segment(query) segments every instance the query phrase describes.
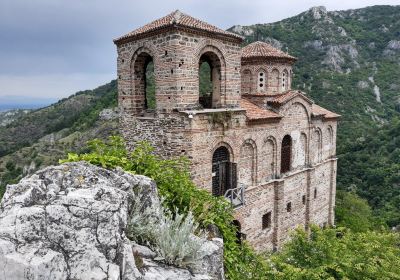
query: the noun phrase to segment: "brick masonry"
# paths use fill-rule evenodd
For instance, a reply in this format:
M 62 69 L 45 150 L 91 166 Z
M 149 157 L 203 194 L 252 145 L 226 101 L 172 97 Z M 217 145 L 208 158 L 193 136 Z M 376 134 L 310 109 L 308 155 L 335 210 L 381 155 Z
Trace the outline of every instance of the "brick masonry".
M 178 25 L 139 37 L 116 42 L 118 54 L 118 100 L 121 113 L 120 129 L 130 149 L 139 141 L 146 140 L 155 147 L 156 153 L 166 158 L 184 155 L 191 160 L 191 175 L 197 186 L 211 192 L 212 182 L 212 159 L 214 151 L 221 146 L 227 147 L 230 154 L 230 161 L 238 164 L 237 173 L 238 183 L 245 186 L 245 204 L 235 209 L 235 216 L 241 225 L 241 231 L 247 235 L 247 239 L 257 250 L 278 249 L 289 236 L 290 231 L 299 226 L 307 228 L 312 223 L 322 226 L 334 224 L 334 211 L 336 187 L 336 142 L 337 118 L 327 118 L 313 113 L 313 102 L 301 93 L 277 106 L 270 107 L 268 101 L 273 96 L 279 95 L 291 90 L 292 62 L 276 58 L 262 58 L 255 60 L 241 60 L 241 41 L 189 28 L 183 29 Z M 213 108 L 203 109 L 199 104 L 199 61 L 205 59 L 219 61 L 214 65 L 218 72 L 218 90 L 213 92 Z M 156 110 L 147 110 L 144 105 L 144 67 L 149 58 L 153 60 L 156 89 Z M 250 121 L 240 103 L 240 98 L 246 98 L 264 110 L 272 110 L 282 118 Z M 292 140 L 290 164 L 290 171 L 281 174 L 281 152 L 282 140 L 285 135 L 290 135 Z M 271 222 L 268 228 L 262 228 L 262 216 L 270 212 Z M 263 87 L 259 85 L 260 71 L 264 72 Z

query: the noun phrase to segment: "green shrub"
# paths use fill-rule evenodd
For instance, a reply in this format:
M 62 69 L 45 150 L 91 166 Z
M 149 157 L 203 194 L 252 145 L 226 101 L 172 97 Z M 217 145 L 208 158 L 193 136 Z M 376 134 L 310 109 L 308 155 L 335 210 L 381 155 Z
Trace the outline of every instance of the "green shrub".
M 258 256 L 247 244 L 239 245 L 236 241 L 236 228 L 232 225 L 233 217 L 233 209 L 227 200 L 221 197 L 214 197 L 209 192 L 197 188 L 191 180 L 188 170 L 188 159 L 182 158 L 167 160 L 162 159 L 153 154 L 153 148 L 146 142 L 139 142 L 132 153 L 128 153 L 125 148 L 125 143 L 121 137 L 113 136 L 108 143 L 98 140 L 89 141 L 89 152 L 81 155 L 70 153 L 67 159 L 61 162 L 82 160 L 110 169 L 118 166 L 131 173 L 148 176 L 156 182 L 159 192 L 163 199 L 163 205 L 174 215 L 192 213 L 196 222 L 204 229 L 211 224 L 217 225 L 224 239 L 224 262 L 227 279 L 264 279 L 268 267 L 267 262 Z
M 188 230 L 193 231 L 194 227 L 190 226 L 192 222 L 189 213 L 193 213 L 194 220 L 203 229 L 212 224 L 217 225 L 223 235 L 224 243 L 224 262 L 227 279 L 235 280 L 294 279 L 400 279 L 400 235 L 383 231 L 379 232 L 369 231 L 359 233 L 343 228 L 322 230 L 316 227 L 311 227 L 311 236 L 301 230 L 297 230 L 293 235 L 291 241 L 284 246 L 281 252 L 262 255 L 255 253 L 253 249 L 245 243 L 241 245 L 236 244 L 236 228 L 232 225 L 233 215 L 233 210 L 224 198 L 213 196 L 209 193 L 196 187 L 190 179 L 187 159 L 163 160 L 153 154 L 153 149 L 146 143 L 139 143 L 131 154 L 126 151 L 123 140 L 119 137 L 111 137 L 109 144 L 97 140 L 91 142 L 89 152 L 81 155 L 69 154 L 67 161 L 76 161 L 83 160 L 108 168 L 114 168 L 118 166 L 129 172 L 145 175 L 155 180 L 160 194 L 163 198 L 163 204 L 177 219 L 163 223 L 172 225 L 161 229 L 172 237 L 185 219 L 187 224 L 183 226 Z M 156 240 L 165 253 L 160 253 L 177 262 L 176 256 L 183 256 L 181 252 L 168 256 L 168 252 L 181 250 L 181 246 L 168 241 L 164 244 Z M 154 240 L 146 228 L 137 227 L 135 235 L 146 240 Z M 369 211 L 362 202 L 357 208 L 365 212 L 361 217 L 369 217 Z M 353 220 L 347 220 L 351 226 L 358 226 Z M 185 258 L 178 257 L 178 262 Z
M 127 234 L 130 239 L 142 244 L 149 246 L 154 251 L 168 264 L 175 265 L 181 267 L 186 267 L 190 264 L 196 264 L 197 261 L 202 258 L 201 248 L 206 240 L 204 236 L 198 237 L 195 236 L 198 226 L 191 212 L 186 215 L 177 213 L 174 215 L 160 204 L 156 202 L 148 203 L 150 202 L 137 195 L 133 201 L 129 221 Z
M 273 279 L 302 279 L 306 280 L 321 279 L 388 279 L 386 280 L 400 279 L 400 238 L 398 234 L 386 232 L 378 232 L 370 231 L 363 233 L 355 233 L 345 228 L 331 229 L 327 229 L 323 230 L 313 225 L 310 235 L 300 229 L 295 232 L 292 236 L 292 240 L 286 244 L 281 252 L 270 257 L 270 260 L 274 268 Z
M 378 229 L 379 227 L 379 223 L 377 218 L 373 216 L 372 210 L 367 201 L 361 198 L 354 192 L 349 192 L 338 190 L 336 194 L 336 201 L 335 216 L 337 225 L 351 229 L 354 232 L 365 232 L 369 230 Z M 382 221 L 381 224 L 385 224 Z

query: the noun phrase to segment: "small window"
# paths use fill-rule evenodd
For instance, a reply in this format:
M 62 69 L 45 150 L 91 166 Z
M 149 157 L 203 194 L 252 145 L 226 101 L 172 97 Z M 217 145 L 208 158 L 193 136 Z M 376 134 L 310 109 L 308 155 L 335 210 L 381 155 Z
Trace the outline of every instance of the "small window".
M 264 91 L 265 89 L 265 85 L 264 80 L 265 80 L 264 76 L 265 78 L 265 73 L 263 72 L 259 72 L 258 75 L 258 90 L 260 91 Z
M 317 189 L 314 189 L 314 199 L 318 198 L 317 197 Z
M 302 202 L 304 206 L 306 203 L 306 195 L 303 195 L 302 198 Z
M 288 202 L 286 208 L 287 212 L 291 212 L 292 208 L 291 202 Z
M 282 74 L 282 88 L 285 89 L 286 89 L 286 80 L 287 76 L 285 70 Z
M 266 229 L 271 227 L 271 212 L 269 212 L 265 214 L 262 217 L 262 229 Z

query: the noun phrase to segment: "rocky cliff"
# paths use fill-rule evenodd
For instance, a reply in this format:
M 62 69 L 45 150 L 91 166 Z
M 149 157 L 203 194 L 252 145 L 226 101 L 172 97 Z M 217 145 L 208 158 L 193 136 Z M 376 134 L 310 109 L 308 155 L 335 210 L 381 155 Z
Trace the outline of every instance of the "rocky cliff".
M 135 243 L 127 238 L 127 229 L 135 225 L 129 224 L 133 201 L 140 200 L 144 206 L 143 213 L 154 211 L 152 215 L 159 215 L 161 205 L 154 182 L 147 177 L 129 174 L 121 170 L 111 171 L 81 162 L 48 167 L 35 173 L 31 176 L 23 179 L 17 184 L 8 186 L 0 205 L 0 280 L 39 279 L 200 279 L 223 279 L 223 244 L 220 238 L 205 240 L 201 248 L 202 258 L 197 260 L 196 264 L 181 268 L 166 265 L 154 251 L 147 247 Z

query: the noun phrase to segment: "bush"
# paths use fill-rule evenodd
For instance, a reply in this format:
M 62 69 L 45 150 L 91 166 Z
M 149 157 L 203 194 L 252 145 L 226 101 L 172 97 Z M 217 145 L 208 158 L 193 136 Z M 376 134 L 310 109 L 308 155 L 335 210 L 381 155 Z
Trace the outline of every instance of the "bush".
M 383 232 L 375 232 L 371 231 L 363 233 L 354 233 L 346 228 L 330 229 L 323 230 L 313 225 L 310 235 L 299 229 L 292 236 L 292 240 L 285 245 L 282 251 L 278 254 L 273 255 L 270 259 L 275 269 L 273 274 L 275 279 L 339 279 L 400 279 L 400 250 L 399 246 L 400 238 L 398 234 Z
M 254 252 L 247 244 L 239 245 L 236 241 L 236 227 L 232 224 L 233 218 L 233 209 L 227 200 L 221 197 L 215 197 L 206 191 L 197 188 L 191 180 L 188 170 L 188 159 L 182 158 L 167 160 L 162 159 L 153 154 L 153 148 L 146 142 L 137 143 L 136 147 L 132 153 L 128 153 L 125 148 L 125 143 L 121 137 L 115 136 L 110 138 L 108 143 L 98 140 L 89 141 L 88 153 L 79 155 L 72 153 L 68 154 L 68 158 L 60 162 L 83 160 L 107 168 L 120 167 L 129 172 L 147 176 L 155 181 L 160 194 L 163 199 L 163 205 L 174 215 L 187 215 L 192 214 L 199 227 L 204 229 L 211 224 L 217 225 L 224 239 L 224 262 L 227 279 L 263 279 L 266 274 L 267 263 Z
M 185 267 L 190 264 L 194 264 L 203 257 L 201 254 L 201 248 L 206 239 L 202 237 L 197 238 L 194 233 L 198 230 L 198 226 L 191 212 L 186 215 L 177 213 L 174 217 L 168 209 L 164 209 L 162 205 L 154 202 L 149 204 L 138 195 L 134 199 L 130 216 L 127 235 L 130 239 L 142 244 L 149 246 L 154 251 L 167 263 L 181 267 Z
M 235 280 L 296 279 L 400 279 L 400 238 L 398 234 L 368 231 L 359 233 L 343 228 L 322 230 L 312 226 L 310 235 L 299 229 L 293 235 L 291 241 L 284 246 L 281 252 L 262 255 L 257 254 L 248 244 L 238 245 L 236 241 L 236 228 L 232 225 L 233 211 L 228 202 L 223 198 L 213 196 L 205 190 L 198 189 L 191 181 L 188 170 L 188 163 L 187 159 L 164 160 L 154 155 L 151 146 L 146 143 L 139 143 L 130 155 L 126 152 L 123 140 L 119 137 L 111 137 L 109 144 L 98 140 L 90 142 L 89 153 L 80 155 L 69 154 L 67 161 L 85 160 L 107 168 L 121 167 L 128 172 L 145 175 L 155 180 L 160 194 L 163 198 L 163 205 L 168 209 L 161 227 L 156 231 L 161 232 L 158 237 L 168 236 L 166 240 L 157 239 L 146 227 L 146 222 L 139 220 L 145 216 L 138 215 L 131 217 L 131 223 L 145 226 L 132 228 L 135 232 L 131 232 L 132 235 L 152 242 L 159 254 L 163 256 L 167 262 L 184 264 L 192 261 L 185 256 L 198 251 L 196 242 L 191 245 L 190 253 L 184 250 L 182 244 L 189 242 L 187 237 L 196 227 L 196 222 L 202 230 L 212 223 L 219 227 L 224 239 L 224 262 L 227 279 Z M 363 210 L 361 217 L 368 219 L 370 212 L 363 202 L 355 208 Z M 354 219 L 346 220 L 352 227 L 357 225 Z M 187 233 L 180 236 L 177 231 L 183 227 Z M 180 240 L 174 240 L 177 235 Z
M 361 198 L 354 192 L 349 192 L 338 190 L 336 197 L 336 221 L 337 225 L 351 229 L 354 232 L 364 232 L 375 229 L 379 228 L 379 224 L 377 218 L 373 216 L 373 212 L 367 201 Z M 381 222 L 382 226 L 385 223 Z

